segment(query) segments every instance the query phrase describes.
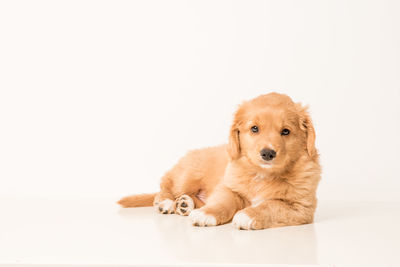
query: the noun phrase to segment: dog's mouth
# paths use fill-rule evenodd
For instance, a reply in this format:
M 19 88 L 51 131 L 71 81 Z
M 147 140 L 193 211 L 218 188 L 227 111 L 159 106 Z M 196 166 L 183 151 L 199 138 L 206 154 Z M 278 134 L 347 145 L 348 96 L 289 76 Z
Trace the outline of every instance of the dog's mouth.
M 262 163 L 261 163 L 258 165 L 262 168 L 267 169 L 272 167 L 272 162 L 267 162 L 269 163 L 264 162 Z

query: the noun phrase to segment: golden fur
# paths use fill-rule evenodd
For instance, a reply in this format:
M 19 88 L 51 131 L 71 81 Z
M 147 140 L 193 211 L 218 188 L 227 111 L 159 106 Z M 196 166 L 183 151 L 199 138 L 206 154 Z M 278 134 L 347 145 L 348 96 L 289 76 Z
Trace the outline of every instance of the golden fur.
M 200 208 L 201 216 L 211 216 L 212 220 L 203 220 L 193 216 L 193 224 L 201 226 L 207 226 L 223 224 L 231 221 L 235 214 L 245 214 L 246 223 L 234 222 L 239 229 L 259 229 L 289 225 L 298 225 L 312 222 L 317 202 L 316 191 L 321 172 L 318 153 L 315 148 L 315 131 L 306 108 L 294 102 L 287 95 L 271 93 L 243 103 L 235 113 L 228 144 L 220 146 L 191 151 L 178 162 L 162 179 L 160 192 L 156 194 L 147 194 L 127 197 L 120 200 L 120 204 L 125 207 L 150 206 L 152 202 L 161 213 L 176 213 L 187 216 L 193 208 Z M 266 162 L 260 155 L 260 151 L 265 148 L 276 150 L 276 157 L 270 162 Z M 284 128 L 291 130 L 289 135 L 280 134 Z M 256 134 L 251 131 L 252 126 L 257 126 L 259 130 Z

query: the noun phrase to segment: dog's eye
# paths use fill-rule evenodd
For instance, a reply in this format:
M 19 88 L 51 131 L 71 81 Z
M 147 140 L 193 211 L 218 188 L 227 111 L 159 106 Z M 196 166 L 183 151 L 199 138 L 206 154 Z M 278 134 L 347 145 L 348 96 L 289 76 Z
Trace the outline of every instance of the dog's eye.
M 253 133 L 257 133 L 259 130 L 260 129 L 256 126 L 252 126 L 251 129 L 251 130 Z
M 281 132 L 281 135 L 289 135 L 290 134 L 290 130 L 285 128 L 285 130 L 284 128 Z

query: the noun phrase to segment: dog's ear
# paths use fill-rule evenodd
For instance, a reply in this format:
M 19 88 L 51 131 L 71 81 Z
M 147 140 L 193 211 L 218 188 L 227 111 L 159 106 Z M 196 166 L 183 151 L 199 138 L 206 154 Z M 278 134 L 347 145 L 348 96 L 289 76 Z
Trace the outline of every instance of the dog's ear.
M 300 118 L 299 124 L 301 129 L 306 132 L 307 136 L 307 140 L 306 145 L 307 147 L 307 151 L 310 157 L 314 156 L 316 152 L 315 143 L 316 136 L 313 124 L 310 116 L 308 111 L 308 107 L 302 107 L 299 103 L 298 106 L 300 108 L 299 113 L 299 120 Z
M 229 139 L 228 149 L 228 153 L 232 161 L 240 157 L 241 150 L 240 145 L 240 132 L 238 128 L 237 128 L 235 124 L 234 123 L 231 127 Z
M 239 158 L 241 154 L 240 139 L 240 134 L 239 127 L 241 123 L 242 110 L 240 107 L 236 112 L 234 116 L 234 118 L 230 131 L 228 147 L 228 153 L 232 161 Z

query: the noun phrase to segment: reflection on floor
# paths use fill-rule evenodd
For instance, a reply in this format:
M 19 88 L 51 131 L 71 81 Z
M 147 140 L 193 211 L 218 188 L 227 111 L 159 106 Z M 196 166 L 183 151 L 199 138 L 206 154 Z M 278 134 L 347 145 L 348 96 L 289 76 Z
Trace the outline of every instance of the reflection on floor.
M 341 266 L 360 266 L 373 265 L 400 266 L 400 260 L 396 254 L 399 250 L 400 232 L 397 226 L 400 216 L 400 207 L 399 203 L 331 202 L 320 202 L 314 224 L 253 231 L 238 231 L 229 224 L 216 227 L 200 228 L 191 226 L 186 216 L 156 214 L 152 208 L 121 209 L 111 200 L 100 199 L 72 200 L 18 199 L 2 199 L 0 203 L 1 216 L 0 227 L 0 264 L 73 264 L 108 265 L 144 264 L 148 266 L 185 265 L 217 266 L 224 263 L 229 265 L 256 264 L 266 265 L 271 264 Z

